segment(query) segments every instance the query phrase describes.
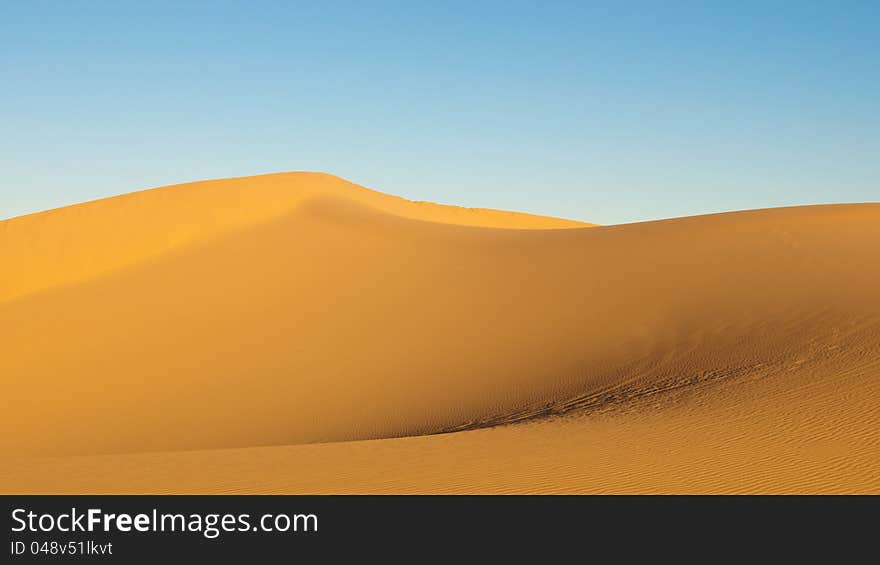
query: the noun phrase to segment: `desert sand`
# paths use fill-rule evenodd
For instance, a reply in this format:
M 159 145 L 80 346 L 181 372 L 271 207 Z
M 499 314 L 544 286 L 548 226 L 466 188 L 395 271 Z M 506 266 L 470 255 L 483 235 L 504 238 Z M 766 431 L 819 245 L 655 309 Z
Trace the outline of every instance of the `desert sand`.
M 880 493 L 880 204 L 848 204 L 765 209 L 608 226 L 517 213 L 410 202 L 319 173 L 286 173 L 171 186 L 0 221 L 0 374 L 5 398 L 0 416 L 0 491 L 10 493 Z

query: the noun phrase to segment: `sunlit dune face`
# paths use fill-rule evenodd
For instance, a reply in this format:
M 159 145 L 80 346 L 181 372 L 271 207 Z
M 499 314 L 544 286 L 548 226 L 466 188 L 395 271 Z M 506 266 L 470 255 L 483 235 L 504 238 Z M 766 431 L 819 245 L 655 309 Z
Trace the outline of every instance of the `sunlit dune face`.
M 418 492 L 878 492 L 880 421 L 880 204 L 772 209 L 605 227 L 524 214 L 415 203 L 358 187 L 328 174 L 292 173 L 173 186 L 9 220 L 0 227 L 0 373 L 5 393 L 0 480 L 6 491 L 110 491 Z M 60 457 L 50 464 L 30 456 Z

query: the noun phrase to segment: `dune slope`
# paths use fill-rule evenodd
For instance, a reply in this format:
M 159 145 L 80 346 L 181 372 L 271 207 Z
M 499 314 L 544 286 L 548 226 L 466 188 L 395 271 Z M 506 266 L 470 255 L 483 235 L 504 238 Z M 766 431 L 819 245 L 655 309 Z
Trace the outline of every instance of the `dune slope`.
M 363 189 L 329 175 L 283 174 L 169 187 L 10 220 L 0 227 L 0 345 L 0 372 L 7 400 L 2 414 L 0 478 L 7 491 L 510 492 L 878 492 L 880 375 L 880 204 L 771 209 L 604 227 L 518 214 L 418 204 Z M 115 479 L 88 478 L 111 469 Z

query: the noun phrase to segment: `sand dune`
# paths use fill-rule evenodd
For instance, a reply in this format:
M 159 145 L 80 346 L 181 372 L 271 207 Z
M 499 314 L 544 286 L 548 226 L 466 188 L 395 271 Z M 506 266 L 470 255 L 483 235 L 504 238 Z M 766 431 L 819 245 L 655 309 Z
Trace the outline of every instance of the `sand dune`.
M 0 302 L 55 287 L 84 281 L 243 229 L 283 218 L 302 204 L 317 199 L 336 196 L 400 217 L 447 224 L 528 229 L 585 227 L 581 222 L 504 211 L 466 208 L 411 201 L 369 190 L 320 172 L 260 176 L 256 190 L 254 178 L 225 179 L 170 186 L 20 217 L 0 222 L 0 263 L 14 267 L 14 275 L 0 278 Z
M 5 392 L 0 486 L 10 492 L 880 492 L 880 204 L 815 206 L 749 211 L 604 227 L 522 214 L 415 203 L 364 189 L 328 175 L 293 173 L 167 187 L 0 222 L 0 374 Z

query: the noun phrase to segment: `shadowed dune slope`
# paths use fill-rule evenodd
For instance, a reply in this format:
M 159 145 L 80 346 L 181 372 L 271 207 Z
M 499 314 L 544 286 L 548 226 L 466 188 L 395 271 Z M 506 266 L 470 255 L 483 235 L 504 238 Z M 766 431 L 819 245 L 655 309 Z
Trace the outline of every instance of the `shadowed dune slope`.
M 0 375 L 5 393 L 0 479 L 13 490 L 112 491 L 183 491 L 342 492 L 509 492 L 876 491 L 880 388 L 880 204 L 780 208 L 601 227 L 520 214 L 418 204 L 366 190 L 328 175 L 291 173 L 169 187 L 9 220 L 0 227 Z M 116 482 L 98 484 L 85 477 L 112 469 Z M 171 476 L 168 469 L 190 469 L 200 484 Z M 66 469 L 56 483 L 35 469 Z M 35 456 L 86 456 L 30 461 Z

